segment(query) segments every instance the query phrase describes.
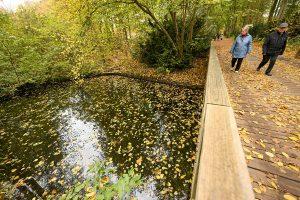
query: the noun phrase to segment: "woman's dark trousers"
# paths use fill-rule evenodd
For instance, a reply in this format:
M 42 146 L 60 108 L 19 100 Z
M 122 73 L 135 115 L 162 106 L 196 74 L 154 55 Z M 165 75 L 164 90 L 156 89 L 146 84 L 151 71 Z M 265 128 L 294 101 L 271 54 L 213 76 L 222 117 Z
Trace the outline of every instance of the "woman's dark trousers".
M 266 54 L 268 55 L 263 55 L 263 59 L 259 65 L 257 69 L 258 70 L 260 70 L 270 59 L 270 62 L 268 67 L 265 73 L 265 74 L 269 74 L 273 68 L 275 63 L 278 56 L 279 55 L 272 55 Z
M 235 71 L 239 71 L 240 68 L 243 60 L 243 58 L 232 58 L 231 64 L 233 69 L 237 61 L 237 64 L 235 70 Z

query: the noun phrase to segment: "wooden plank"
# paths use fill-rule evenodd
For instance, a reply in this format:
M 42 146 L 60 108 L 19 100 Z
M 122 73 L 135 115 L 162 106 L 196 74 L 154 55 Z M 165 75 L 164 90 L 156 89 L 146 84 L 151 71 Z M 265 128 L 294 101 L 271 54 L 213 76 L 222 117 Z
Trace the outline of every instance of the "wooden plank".
M 222 73 L 218 58 L 216 54 L 215 46 L 211 46 L 210 53 L 209 64 L 208 68 L 206 84 L 205 99 L 205 103 L 209 104 L 214 104 L 221 105 L 230 106 L 230 103 L 224 79 L 222 75 Z
M 248 166 L 254 169 L 255 169 L 259 170 L 263 172 L 270 173 L 280 176 L 284 178 L 292 180 L 296 182 L 300 182 L 300 180 L 299 173 L 293 171 L 289 169 L 281 168 L 277 167 L 275 163 L 273 164 L 267 161 L 262 160 L 254 158 L 252 158 L 254 159 L 248 162 Z
M 231 107 L 207 104 L 206 107 L 206 115 L 204 125 L 204 134 L 202 144 L 202 149 L 201 153 L 196 196 L 196 200 L 215 199 L 240 199 L 238 200 L 247 199 L 254 199 L 254 195 L 252 189 L 249 174 L 245 160 L 235 120 L 233 111 Z
M 286 178 L 274 175 L 267 174 L 258 170 L 250 168 L 249 169 L 250 174 L 253 179 L 253 181 L 258 183 L 259 182 L 265 186 L 267 186 L 269 190 L 269 188 L 273 188 L 275 190 L 271 191 L 275 194 L 274 195 L 281 193 L 286 193 L 287 191 L 292 194 L 296 196 L 300 196 L 300 183 L 292 180 L 286 179 Z M 276 191 L 274 187 L 274 186 L 271 185 L 271 181 L 273 181 L 277 186 L 278 187 Z

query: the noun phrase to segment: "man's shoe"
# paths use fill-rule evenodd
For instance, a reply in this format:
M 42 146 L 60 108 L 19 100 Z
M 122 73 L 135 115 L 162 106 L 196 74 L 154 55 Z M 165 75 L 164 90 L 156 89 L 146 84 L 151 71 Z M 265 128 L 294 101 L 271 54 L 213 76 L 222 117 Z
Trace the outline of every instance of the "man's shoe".
M 234 67 L 231 67 L 230 70 L 233 71 L 234 71 Z
M 257 68 L 256 71 L 260 71 L 260 68 Z
M 238 73 L 240 71 L 235 71 L 235 73 Z
M 273 75 L 269 73 L 265 73 L 265 75 L 270 76 L 271 76 Z

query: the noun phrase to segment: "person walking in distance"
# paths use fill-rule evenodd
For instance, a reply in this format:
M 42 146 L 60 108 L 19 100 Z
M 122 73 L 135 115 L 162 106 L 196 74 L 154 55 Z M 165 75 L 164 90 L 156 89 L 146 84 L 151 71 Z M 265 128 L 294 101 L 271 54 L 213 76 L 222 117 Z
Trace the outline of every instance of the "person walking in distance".
M 288 24 L 286 23 L 281 23 L 277 29 L 269 35 L 266 38 L 263 45 L 263 59 L 257 68 L 257 71 L 260 71 L 261 68 L 270 61 L 269 65 L 265 73 L 268 77 L 273 75 L 270 73 L 273 68 L 275 63 L 278 56 L 283 54 L 285 50 L 287 41 L 287 30 Z
M 245 58 L 247 54 L 251 52 L 252 48 L 252 36 L 248 33 L 249 29 L 249 27 L 247 24 L 243 29 L 242 27 L 241 33 L 236 39 L 231 48 L 230 53 L 232 54 L 231 69 L 232 70 L 233 70 L 237 73 L 239 70 L 241 66 L 243 59 Z M 235 66 L 236 64 L 236 68 Z

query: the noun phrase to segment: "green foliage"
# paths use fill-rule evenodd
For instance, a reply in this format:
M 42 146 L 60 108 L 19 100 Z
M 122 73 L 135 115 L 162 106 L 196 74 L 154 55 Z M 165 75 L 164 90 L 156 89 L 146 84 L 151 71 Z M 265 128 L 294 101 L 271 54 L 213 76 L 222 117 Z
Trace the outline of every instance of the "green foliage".
M 88 172 L 89 172 L 90 176 L 88 179 L 83 182 L 79 182 L 76 184 L 68 191 L 59 198 L 61 200 L 87 199 L 91 198 L 99 200 L 114 199 L 114 198 L 126 200 L 124 199 L 130 199 L 132 191 L 134 189 L 142 184 L 141 177 L 139 174 L 135 174 L 133 168 L 126 173 L 119 177 L 117 181 L 112 181 L 112 176 L 116 174 L 116 170 L 110 167 L 102 162 L 97 162 L 92 165 Z
M 108 61 L 115 51 L 123 51 L 128 44 L 128 38 L 123 37 L 125 28 L 128 34 L 128 26 L 131 25 L 130 16 L 133 12 L 126 12 L 123 6 L 109 6 L 99 7 L 96 1 L 64 0 L 58 1 L 46 0 L 34 5 L 20 8 L 14 13 L 7 13 L 4 11 L 0 11 L 0 96 L 14 93 L 20 87 L 28 83 L 40 84 L 51 80 L 70 79 L 77 79 L 82 74 L 89 74 L 101 70 L 107 59 Z M 124 17 L 122 19 L 122 15 L 125 11 Z
M 298 11 L 293 14 L 289 15 L 289 17 L 285 17 L 285 19 L 280 19 L 282 20 L 275 19 L 269 22 L 255 23 L 253 27 L 252 27 L 250 31 L 253 37 L 260 39 L 262 39 L 266 37 L 266 35 L 275 30 L 281 22 L 287 22 L 289 25 L 288 30 L 288 34 L 293 44 L 296 41 L 298 41 L 300 29 L 300 21 L 299 14 L 300 16 L 300 11 Z
M 144 41 L 139 43 L 139 49 L 140 57 L 141 61 L 145 63 L 158 69 L 158 71 L 164 71 L 163 69 L 171 70 L 178 69 L 183 69 L 190 66 L 191 63 L 195 57 L 200 55 L 206 51 L 209 48 L 212 37 L 204 31 L 204 19 L 199 18 L 196 23 L 194 29 L 195 34 L 194 34 L 191 42 L 185 41 L 183 54 L 184 53 L 183 57 L 180 57 L 172 47 L 172 44 L 168 40 L 163 32 L 157 29 L 153 29 L 149 32 Z M 170 34 L 172 38 L 176 38 L 175 32 L 175 28 L 174 23 L 170 20 L 164 20 L 163 24 L 165 28 Z M 179 33 L 182 29 L 182 24 L 178 23 Z M 187 30 L 185 33 L 185 39 L 189 36 Z

